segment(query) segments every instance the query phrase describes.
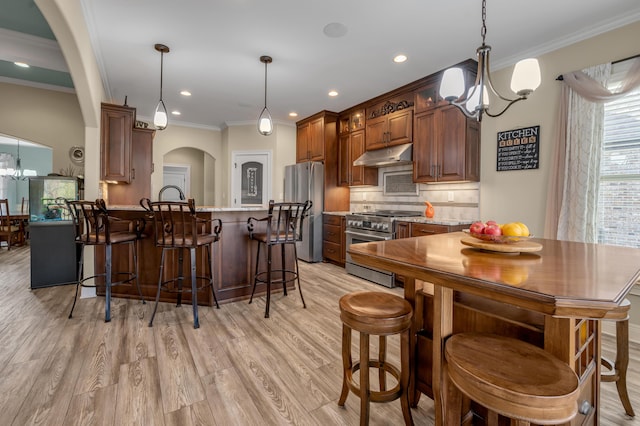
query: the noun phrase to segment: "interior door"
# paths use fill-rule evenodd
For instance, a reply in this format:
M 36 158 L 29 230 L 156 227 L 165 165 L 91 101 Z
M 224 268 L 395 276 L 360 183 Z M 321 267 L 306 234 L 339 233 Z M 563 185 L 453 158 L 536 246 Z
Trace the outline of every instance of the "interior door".
M 180 188 L 185 195 L 186 198 L 189 198 L 189 166 L 169 166 L 165 165 L 163 168 L 163 187 L 171 186 L 162 192 L 162 200 L 167 201 L 180 201 L 180 195 L 178 190 L 171 187 L 174 186 Z
M 232 190 L 231 203 L 233 207 L 266 207 L 271 197 L 271 151 L 248 151 L 246 152 L 236 152 L 232 153 Z

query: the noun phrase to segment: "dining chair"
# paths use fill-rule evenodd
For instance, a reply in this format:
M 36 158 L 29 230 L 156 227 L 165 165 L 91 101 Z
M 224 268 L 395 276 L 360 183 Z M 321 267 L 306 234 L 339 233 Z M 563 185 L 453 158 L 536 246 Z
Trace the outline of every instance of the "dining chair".
M 23 228 L 20 221 L 17 221 L 10 216 L 9 205 L 8 199 L 0 199 L 0 241 L 7 241 L 7 249 L 10 250 L 12 245 L 19 245 L 21 242 L 23 234 Z

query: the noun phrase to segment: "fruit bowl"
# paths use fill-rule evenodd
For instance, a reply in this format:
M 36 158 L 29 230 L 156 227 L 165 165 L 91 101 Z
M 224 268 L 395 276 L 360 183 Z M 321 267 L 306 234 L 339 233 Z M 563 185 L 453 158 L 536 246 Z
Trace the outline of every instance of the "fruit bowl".
M 525 241 L 533 237 L 531 236 L 516 236 L 494 235 L 473 233 L 466 229 L 462 232 L 464 232 L 473 237 L 477 239 L 482 241 L 495 243 L 502 244 L 508 244 L 515 243 L 521 241 Z

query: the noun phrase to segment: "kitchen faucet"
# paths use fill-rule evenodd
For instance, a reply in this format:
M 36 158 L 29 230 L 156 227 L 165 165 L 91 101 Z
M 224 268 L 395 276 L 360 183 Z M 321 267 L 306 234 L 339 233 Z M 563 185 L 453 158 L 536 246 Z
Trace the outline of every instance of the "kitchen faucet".
M 162 195 L 165 190 L 170 189 L 172 188 L 177 190 L 178 191 L 180 200 L 186 200 L 185 195 L 181 188 L 179 186 L 173 185 L 166 185 L 160 189 L 158 196 L 159 201 L 162 201 Z

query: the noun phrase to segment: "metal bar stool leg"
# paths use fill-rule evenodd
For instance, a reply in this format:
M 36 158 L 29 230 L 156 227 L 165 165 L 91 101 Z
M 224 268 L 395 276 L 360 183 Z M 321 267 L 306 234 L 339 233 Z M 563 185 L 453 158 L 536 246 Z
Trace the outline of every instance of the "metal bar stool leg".
M 183 254 L 184 250 L 182 247 L 178 247 L 178 285 L 177 302 L 176 306 L 178 307 L 181 306 L 182 298 L 182 292 L 184 280 L 183 263 Z
M 207 252 L 207 256 L 209 267 L 210 286 L 215 304 L 216 308 L 219 309 L 219 306 L 215 292 L 214 285 L 214 276 L 212 258 L 212 251 L 211 246 L 213 245 L 207 245 L 206 248 Z
M 146 304 L 144 297 L 142 293 L 139 281 L 139 269 L 137 253 L 138 245 L 138 241 L 137 239 L 132 241 L 133 245 L 133 259 L 134 265 L 135 281 L 137 289 L 138 292 L 142 301 L 142 304 Z
M 297 255 L 297 249 L 296 244 L 293 244 L 294 250 L 295 274 L 296 273 L 297 282 L 300 296 L 301 296 L 301 300 L 303 304 L 303 308 L 307 309 L 306 308 L 306 304 L 302 293 L 301 286 L 299 270 L 299 266 Z
M 111 285 L 112 263 L 112 248 L 111 244 L 106 244 L 105 248 L 106 252 L 106 258 L 105 265 L 106 263 L 105 274 L 105 285 L 106 289 L 105 294 L 105 322 L 110 322 L 111 318 Z
M 84 244 L 82 244 L 81 247 L 78 265 L 78 271 L 77 280 L 74 299 L 71 311 L 70 312 L 68 318 L 71 319 L 77 300 L 78 295 L 78 291 L 81 286 L 83 270 L 83 260 L 84 248 Z
M 192 300 L 192 304 L 194 323 L 194 327 L 195 329 L 199 328 L 198 306 L 197 299 L 197 288 L 198 288 L 196 272 L 196 248 L 192 247 L 189 251 L 190 251 L 190 258 L 191 280 Z
M 257 244 L 257 251 L 255 268 L 254 275 L 253 286 L 251 295 L 249 303 L 251 305 L 252 301 L 256 287 L 258 278 L 258 270 L 260 251 L 261 244 L 259 241 Z
M 281 244 L 281 254 L 282 272 L 283 292 L 284 296 L 287 296 L 287 281 L 286 262 L 285 249 L 286 245 L 285 244 Z
M 163 277 L 163 273 L 165 257 L 165 252 L 167 248 L 162 248 L 160 267 L 157 292 L 156 296 L 154 309 L 149 323 L 149 327 L 153 326 L 153 321 L 156 313 L 159 301 L 162 284 Z
M 267 292 L 266 299 L 265 318 L 269 318 L 270 299 L 271 295 L 272 270 L 272 246 L 268 244 L 267 249 Z

